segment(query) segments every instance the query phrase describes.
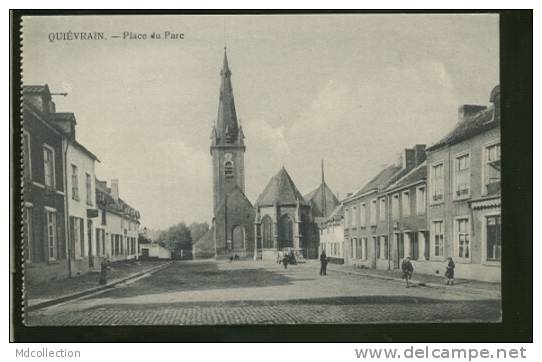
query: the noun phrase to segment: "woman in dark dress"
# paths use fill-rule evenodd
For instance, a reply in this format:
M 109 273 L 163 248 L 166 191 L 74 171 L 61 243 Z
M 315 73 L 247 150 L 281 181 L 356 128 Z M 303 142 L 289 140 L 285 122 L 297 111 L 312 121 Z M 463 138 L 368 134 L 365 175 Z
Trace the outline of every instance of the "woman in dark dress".
M 455 263 L 454 263 L 452 258 L 450 257 L 448 257 L 448 263 L 446 269 L 445 276 L 447 279 L 446 285 L 454 285 L 454 275 Z

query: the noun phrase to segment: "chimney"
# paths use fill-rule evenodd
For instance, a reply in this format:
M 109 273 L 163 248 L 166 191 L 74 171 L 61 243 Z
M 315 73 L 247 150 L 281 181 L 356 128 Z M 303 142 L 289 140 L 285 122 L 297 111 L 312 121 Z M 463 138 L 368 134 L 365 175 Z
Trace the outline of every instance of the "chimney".
M 420 144 L 414 146 L 415 158 L 415 165 L 416 167 L 425 161 L 426 157 L 425 151 L 426 147 L 426 145 Z
M 117 179 L 112 179 L 111 182 L 111 195 L 115 201 L 116 202 L 118 202 L 119 196 L 119 180 Z
M 402 168 L 408 170 L 413 169 L 416 165 L 416 153 L 414 148 L 410 149 L 405 149 L 402 155 L 401 164 Z
M 55 104 L 51 99 L 48 103 L 48 112 L 51 113 L 51 114 L 56 112 L 56 106 Z
M 474 105 L 464 104 L 466 105 L 461 105 L 458 110 L 458 118 L 460 122 L 464 121 L 465 119 L 470 117 L 486 109 L 487 108 L 486 106 L 478 105 Z
M 500 121 L 500 85 L 496 85 L 493 89 L 490 95 L 490 101 L 493 105 L 494 113 L 494 117 L 493 117 L 495 121 Z

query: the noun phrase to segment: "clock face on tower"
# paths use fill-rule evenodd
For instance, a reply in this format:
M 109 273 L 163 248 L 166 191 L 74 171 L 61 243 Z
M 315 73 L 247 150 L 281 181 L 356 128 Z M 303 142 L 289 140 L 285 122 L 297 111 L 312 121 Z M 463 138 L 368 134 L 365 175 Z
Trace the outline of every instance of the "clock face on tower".
M 227 161 L 231 161 L 232 159 L 232 154 L 230 153 L 225 153 L 225 160 Z

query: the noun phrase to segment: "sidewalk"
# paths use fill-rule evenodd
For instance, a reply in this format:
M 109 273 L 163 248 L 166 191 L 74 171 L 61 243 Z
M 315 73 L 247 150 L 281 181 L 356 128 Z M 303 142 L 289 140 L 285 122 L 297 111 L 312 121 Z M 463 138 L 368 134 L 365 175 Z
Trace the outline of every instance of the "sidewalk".
M 28 309 L 36 309 L 55 304 L 100 290 L 108 288 L 125 281 L 156 270 L 170 264 L 170 261 L 139 261 L 137 262 L 120 262 L 112 263 L 107 273 L 107 284 L 103 285 L 99 285 L 100 272 L 92 272 L 72 278 L 39 283 L 34 284 L 30 282 L 26 286 L 26 295 L 28 299 Z
M 414 273 L 413 278 L 411 281 L 414 285 L 438 288 L 452 288 L 471 292 L 488 293 L 500 296 L 501 290 L 501 283 L 492 283 L 474 280 L 460 279 L 455 279 L 453 286 L 446 286 L 444 277 L 426 274 Z M 358 275 L 366 277 L 405 282 L 401 276 L 401 271 L 398 269 L 387 270 L 358 268 L 352 265 L 342 265 L 329 263 L 327 269 L 332 271 Z M 313 264 L 319 266 L 319 262 L 311 260 L 308 264 Z

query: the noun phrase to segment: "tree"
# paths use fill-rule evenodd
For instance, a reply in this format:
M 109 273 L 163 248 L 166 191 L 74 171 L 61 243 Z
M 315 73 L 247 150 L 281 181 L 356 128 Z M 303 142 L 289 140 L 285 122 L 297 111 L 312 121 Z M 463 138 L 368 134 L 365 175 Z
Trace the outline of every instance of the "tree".
M 182 222 L 171 227 L 161 235 L 160 239 L 165 241 L 169 248 L 175 250 L 188 249 L 192 249 L 192 239 L 191 235 L 190 230 L 184 222 Z M 162 239 L 162 235 L 164 238 Z
M 209 229 L 209 225 L 207 222 L 201 223 L 193 222 L 189 227 L 192 239 L 193 242 L 197 242 L 201 237 L 207 233 Z

